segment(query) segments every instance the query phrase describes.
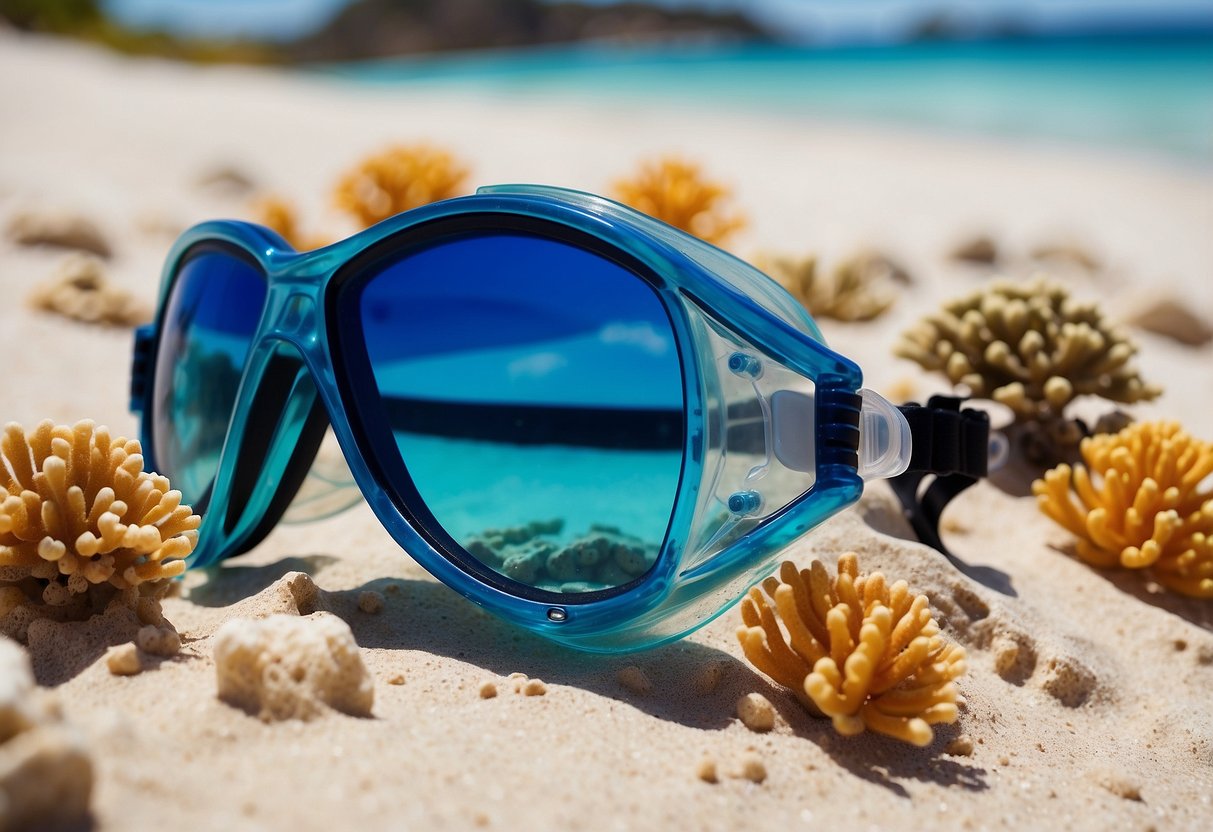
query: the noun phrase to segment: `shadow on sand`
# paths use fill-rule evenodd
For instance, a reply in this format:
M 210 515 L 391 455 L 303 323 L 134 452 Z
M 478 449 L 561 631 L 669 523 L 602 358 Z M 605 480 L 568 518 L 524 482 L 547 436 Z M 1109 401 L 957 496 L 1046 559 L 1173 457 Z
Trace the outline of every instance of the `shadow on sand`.
M 984 771 L 942 756 L 942 747 L 958 733 L 954 726 L 939 726 L 934 750 L 925 752 L 877 735 L 841 739 L 827 721 L 808 714 L 787 690 L 777 687 L 737 658 L 717 649 L 686 640 L 641 653 L 616 656 L 583 653 L 555 644 L 490 615 L 441 584 L 425 580 L 381 578 L 347 591 L 320 591 L 314 609 L 333 612 L 349 624 L 362 648 L 420 652 L 450 658 L 476 666 L 497 677 L 516 672 L 551 683 L 576 687 L 638 709 L 655 718 L 703 730 L 721 730 L 735 723 L 736 699 L 755 690 L 768 698 L 796 735 L 817 744 L 852 773 L 908 797 L 898 779 L 911 778 L 974 789 L 985 789 Z M 261 567 L 221 567 L 207 572 L 207 583 L 190 590 L 188 598 L 239 600 L 252 595 L 289 571 L 312 571 L 326 562 L 326 556 L 287 559 Z M 652 691 L 642 694 L 625 689 L 616 677 L 619 670 L 631 664 L 640 667 L 652 683 Z M 367 590 L 381 593 L 386 601 L 380 614 L 368 615 L 358 609 L 358 596 Z M 712 664 L 719 668 L 719 683 L 708 692 L 696 688 L 695 680 Z
M 915 543 L 921 543 L 895 500 L 861 503 L 858 509 L 862 520 L 872 530 L 890 537 Z M 941 552 L 925 547 L 931 556 L 944 557 L 958 571 L 970 579 L 1007 597 L 1018 597 L 1010 574 L 993 567 L 970 564 L 953 551 Z

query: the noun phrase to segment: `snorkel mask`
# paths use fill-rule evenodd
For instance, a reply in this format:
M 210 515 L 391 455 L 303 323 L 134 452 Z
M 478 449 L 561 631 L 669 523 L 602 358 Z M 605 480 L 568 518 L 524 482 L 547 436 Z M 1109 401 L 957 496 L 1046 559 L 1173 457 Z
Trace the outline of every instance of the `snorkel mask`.
M 859 367 L 827 347 L 817 326 L 799 303 L 754 267 L 694 237 L 599 196 L 539 186 L 502 186 L 403 213 L 331 246 L 299 253 L 266 228 L 239 222 L 207 222 L 184 233 L 168 255 L 156 320 L 136 333 L 131 408 L 142 416 L 143 451 L 149 467 L 167 475 L 204 520 L 190 566 L 206 566 L 251 549 L 289 512 L 297 519 L 330 513 L 358 492 L 395 540 L 437 579 L 501 617 L 563 644 L 600 653 L 650 647 L 682 636 L 713 619 L 770 572 L 782 549 L 859 498 L 866 480 L 900 476 L 898 490 L 918 531 L 930 543 L 945 501 L 986 471 L 988 422 L 949 399 L 899 409 L 863 386 Z M 330 427 L 347 468 L 312 465 Z

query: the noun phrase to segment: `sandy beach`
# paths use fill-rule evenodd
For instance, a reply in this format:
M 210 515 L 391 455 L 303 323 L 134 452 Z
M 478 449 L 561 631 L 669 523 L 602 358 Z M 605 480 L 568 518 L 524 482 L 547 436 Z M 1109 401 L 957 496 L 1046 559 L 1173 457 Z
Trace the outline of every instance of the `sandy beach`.
M 734 609 L 682 642 L 650 652 L 607 659 L 561 649 L 493 618 L 432 579 L 397 546 L 364 505 L 320 523 L 280 526 L 259 548 L 217 569 L 189 574 L 163 608 L 184 641 L 181 655 L 133 677 L 112 676 L 92 641 L 68 626 L 55 648 L 31 648 L 39 682 L 52 687 L 67 720 L 81 730 L 97 769 L 92 811 L 96 829 L 816 829 L 843 824 L 860 829 L 1204 829 L 1213 817 L 1213 604 L 1165 593 L 1133 574 L 1098 572 L 1066 553 L 1068 535 L 1042 516 L 1020 482 L 980 483 L 945 515 L 949 544 L 970 567 L 967 576 L 914 538 L 887 486 L 870 486 L 861 503 L 800 540 L 786 555 L 801 566 L 856 550 L 864 567 L 904 579 L 929 597 L 947 632 L 970 652 L 961 717 L 921 750 L 872 734 L 844 739 L 744 661 L 735 634 L 741 618 Z M 924 312 L 983 285 L 987 271 L 947 260 L 948 249 L 975 233 L 990 233 L 1008 255 L 1009 277 L 1036 272 L 1027 252 L 1042 243 L 1075 241 L 1099 257 L 1100 270 L 1058 269 L 1054 276 L 1119 319 L 1164 296 L 1213 322 L 1213 168 L 1157 158 L 1069 146 L 622 103 L 515 100 L 367 87 L 285 72 L 125 59 L 82 46 L 0 32 L 0 227 L 23 209 L 52 208 L 76 211 L 96 221 L 115 251 L 105 267 L 113 282 L 153 305 L 163 257 L 177 231 L 207 217 L 248 216 L 248 197 L 198 183 L 221 167 L 243 170 L 257 187 L 297 202 L 306 229 L 337 236 L 350 232 L 327 202 L 333 180 L 354 161 L 395 141 L 431 140 L 469 161 L 473 183 L 542 182 L 601 192 L 644 157 L 681 151 L 730 184 L 751 225 L 730 247 L 744 258 L 766 249 L 839 258 L 864 243 L 893 254 L 914 276 L 888 315 L 867 324 L 822 323 L 829 344 L 862 365 L 868 387 L 925 395 L 944 384 L 891 353 L 898 335 Z M 27 308 L 26 295 L 56 270 L 65 253 L 0 241 L 0 341 L 5 351 L 0 421 L 69 423 L 90 417 L 129 437 L 137 431 L 128 406 L 130 330 L 91 327 Z M 311 722 L 264 723 L 216 698 L 213 634 L 228 619 L 317 610 L 335 613 L 352 628 L 376 687 L 372 719 L 331 713 Z M 1177 419 L 1198 438 L 1213 439 L 1213 344 L 1193 348 L 1138 331 L 1141 375 L 1166 391 L 1134 416 Z M 735 716 L 737 698 L 752 691 L 765 695 L 778 711 L 774 731 L 756 734 Z M 287 573 L 307 573 L 320 594 L 306 604 L 298 600 Z M 652 681 L 643 694 L 621 684 L 617 673 L 634 664 Z M 546 682 L 542 697 L 513 693 L 511 672 Z M 766 766 L 764 782 L 731 776 L 752 753 Z M 368 589 L 384 595 L 382 612 L 362 612 L 357 597 Z M 720 767 L 718 784 L 695 776 L 704 757 Z M 721 671 L 718 685 L 701 684 L 709 666 Z M 488 680 L 501 692 L 484 700 L 477 691 Z

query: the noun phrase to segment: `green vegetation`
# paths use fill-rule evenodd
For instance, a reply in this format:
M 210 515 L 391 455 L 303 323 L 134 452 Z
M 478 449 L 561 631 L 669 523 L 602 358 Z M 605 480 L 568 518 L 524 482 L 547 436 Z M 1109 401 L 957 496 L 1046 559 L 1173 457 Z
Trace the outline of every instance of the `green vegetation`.
M 263 63 L 280 61 L 283 57 L 270 47 L 258 43 L 199 39 L 181 39 L 164 32 L 127 29 L 107 17 L 98 0 L 0 0 L 0 19 L 19 30 L 68 36 L 99 44 L 126 54 L 167 57 L 185 61 L 205 63 L 227 62 L 234 63 Z
M 177 37 L 166 32 L 128 29 L 107 17 L 100 0 L 0 0 L 0 19 L 18 29 L 74 37 L 134 55 L 152 55 L 194 62 L 283 63 L 354 60 L 449 50 L 514 47 L 593 40 L 635 41 L 680 38 L 771 40 L 773 36 L 743 14 L 683 9 L 668 9 L 643 2 L 627 2 L 601 7 L 580 2 L 546 2 L 542 0 L 356 0 L 318 31 L 291 43 L 279 44 Z

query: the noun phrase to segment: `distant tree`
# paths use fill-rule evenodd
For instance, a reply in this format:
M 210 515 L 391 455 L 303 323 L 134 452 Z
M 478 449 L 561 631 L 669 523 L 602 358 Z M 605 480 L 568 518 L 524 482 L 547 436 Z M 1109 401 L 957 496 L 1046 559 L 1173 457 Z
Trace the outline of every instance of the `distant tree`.
M 0 0 L 0 18 L 21 30 L 50 32 L 64 34 L 76 34 L 95 28 L 104 22 L 105 18 L 97 0 Z

